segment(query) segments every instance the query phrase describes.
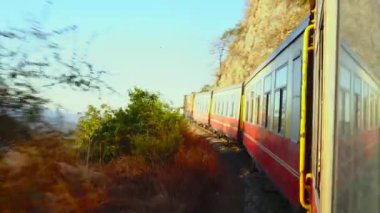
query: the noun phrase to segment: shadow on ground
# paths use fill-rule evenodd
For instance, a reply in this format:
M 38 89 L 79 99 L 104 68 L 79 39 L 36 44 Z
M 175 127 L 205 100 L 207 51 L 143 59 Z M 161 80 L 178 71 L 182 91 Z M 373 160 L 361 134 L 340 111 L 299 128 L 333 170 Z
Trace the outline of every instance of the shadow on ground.
M 286 200 L 264 173 L 256 171 L 252 171 L 252 161 L 250 156 L 242 146 L 225 138 L 220 138 L 208 130 L 202 128 L 194 125 L 194 132 L 207 138 L 207 139 L 218 151 L 221 163 L 226 171 L 234 174 L 233 176 L 237 178 L 238 188 L 242 188 L 243 196 L 239 196 L 241 200 L 242 207 L 241 211 L 247 213 L 253 212 L 254 213 L 278 213 L 299 212 Z

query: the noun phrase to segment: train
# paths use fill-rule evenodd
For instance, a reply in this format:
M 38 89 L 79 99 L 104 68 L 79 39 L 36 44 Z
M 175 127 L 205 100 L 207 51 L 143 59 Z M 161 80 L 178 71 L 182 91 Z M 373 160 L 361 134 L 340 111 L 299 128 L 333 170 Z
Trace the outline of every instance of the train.
M 380 26 L 372 20 L 380 9 L 380 5 L 375 0 L 357 1 L 360 7 L 354 6 L 346 0 L 331 1 L 323 0 L 310 0 L 310 13 L 274 51 L 241 83 L 204 92 L 194 92 L 184 97 L 184 115 L 203 126 L 222 134 L 243 145 L 253 160 L 273 182 L 281 193 L 296 207 L 302 207 L 307 212 L 380 212 L 380 72 L 380 48 L 377 42 L 365 38 L 359 27 L 374 26 L 370 38 L 380 38 Z

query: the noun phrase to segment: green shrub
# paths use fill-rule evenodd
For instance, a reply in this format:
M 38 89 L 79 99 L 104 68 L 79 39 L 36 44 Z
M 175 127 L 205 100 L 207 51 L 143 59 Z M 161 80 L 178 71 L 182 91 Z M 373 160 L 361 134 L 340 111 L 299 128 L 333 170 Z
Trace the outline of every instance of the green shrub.
M 152 164 L 161 164 L 166 162 L 172 159 L 178 148 L 180 144 L 183 140 L 182 136 L 176 131 L 167 134 L 164 138 L 160 138 L 147 135 L 137 135 L 132 138 L 131 142 L 133 146 L 133 154 L 141 156 L 148 162 Z
M 115 114 L 113 110 L 107 105 L 103 104 L 100 109 L 94 108 L 96 107 L 90 105 L 85 115 L 81 117 L 78 123 L 77 130 L 76 144 L 80 155 L 88 161 L 94 161 L 98 160 L 100 163 L 111 160 L 112 158 L 116 156 L 120 153 L 121 141 L 116 139 L 114 130 L 115 124 Z
M 152 163 L 161 162 L 166 162 L 172 158 L 182 140 L 183 140 L 180 132 L 186 123 L 180 114 L 166 103 L 160 100 L 159 94 L 146 91 L 135 87 L 134 90 L 129 90 L 130 103 L 126 109 L 112 110 L 108 105 L 102 105 L 99 110 L 90 105 L 85 115 L 80 120 L 78 124 L 77 145 L 79 152 L 82 157 L 86 157 L 87 161 L 93 161 L 106 162 L 114 158 L 123 154 L 133 154 L 141 156 L 147 161 Z

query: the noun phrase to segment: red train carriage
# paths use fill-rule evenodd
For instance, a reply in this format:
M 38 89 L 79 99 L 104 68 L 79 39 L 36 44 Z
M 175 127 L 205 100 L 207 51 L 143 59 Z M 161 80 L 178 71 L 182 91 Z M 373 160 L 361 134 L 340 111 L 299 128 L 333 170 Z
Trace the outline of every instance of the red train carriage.
M 212 100 L 212 110 L 210 114 L 210 124 L 212 128 L 218 131 L 235 140 L 237 140 L 238 136 L 239 124 L 240 101 L 242 92 L 242 84 L 238 84 L 220 89 L 213 91 Z
M 205 125 L 209 125 L 209 120 L 210 106 L 211 102 L 212 92 L 203 92 L 201 93 L 196 93 L 194 96 L 193 113 L 192 115 L 194 120 L 200 124 Z
M 244 86 L 245 101 L 244 106 L 245 110 L 243 126 L 243 141 L 244 145 L 250 154 L 277 186 L 280 190 L 293 204 L 298 205 L 299 201 L 299 154 L 300 110 L 301 72 L 303 32 L 309 23 L 307 18 L 254 73 L 246 82 Z
M 242 133 L 243 142 L 249 153 L 290 201 L 296 205 L 301 205 L 309 212 L 348 212 L 380 212 L 380 135 L 380 43 L 374 38 L 380 38 L 380 25 L 378 25 L 380 6 L 376 0 L 356 1 L 355 5 L 346 0 L 328 1 L 322 0 L 316 1 L 310 0 L 312 20 L 306 19 L 256 71 L 243 85 L 240 105 L 239 116 L 234 115 L 235 101 L 233 107 L 230 101 L 235 99 L 227 94 L 233 91 L 234 87 L 220 89 L 213 92 L 196 94 L 194 98 L 193 111 L 193 119 L 203 124 L 211 123 L 214 128 L 236 139 L 238 130 Z M 366 30 L 359 30 L 358 26 Z M 233 128 L 238 124 L 238 129 Z

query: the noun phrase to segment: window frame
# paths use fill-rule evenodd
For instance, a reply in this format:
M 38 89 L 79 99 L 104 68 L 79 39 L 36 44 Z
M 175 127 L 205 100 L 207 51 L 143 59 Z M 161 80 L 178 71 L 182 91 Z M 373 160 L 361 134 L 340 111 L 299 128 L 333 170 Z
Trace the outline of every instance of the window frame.
M 273 79 L 273 75 L 272 77 L 273 72 L 271 72 L 265 76 L 263 82 L 263 105 L 262 109 L 264 114 L 261 120 L 262 124 L 263 127 L 267 129 L 272 129 L 270 119 L 270 115 L 272 103 L 271 99 L 272 97 Z M 268 83 L 269 81 L 270 83 L 269 90 L 266 90 L 266 87 L 267 79 L 269 79 Z M 264 102 L 265 100 L 265 104 Z
M 291 117 L 290 124 L 291 124 L 290 128 L 289 137 L 291 141 L 295 143 L 299 143 L 300 137 L 300 130 L 301 124 L 300 126 L 301 116 L 301 107 L 302 79 L 302 55 L 298 55 L 292 59 L 291 81 L 292 82 L 291 91 L 291 101 L 290 99 L 291 105 Z M 297 115 L 295 110 L 295 106 L 293 106 L 293 105 L 298 97 L 299 101 L 297 102 L 299 111 L 298 112 L 298 117 L 296 117 Z M 297 76 L 295 75 L 299 74 L 299 88 L 296 88 L 296 86 L 295 80 L 298 80 L 295 76 Z M 297 90 L 295 90 L 298 89 L 299 94 L 297 96 L 296 94 Z M 298 71 L 299 73 L 295 73 L 298 66 Z M 296 62 L 300 64 L 296 67 Z M 293 121 L 297 122 L 295 125 Z M 299 62 L 296 61 L 299 60 Z
M 274 75 L 275 79 L 274 88 L 274 98 L 273 117 L 273 121 L 272 130 L 277 134 L 283 136 L 285 136 L 286 132 L 286 121 L 287 115 L 286 117 L 287 111 L 287 102 L 288 78 L 289 64 L 290 63 L 286 62 L 274 70 Z M 277 73 L 285 67 L 286 67 L 286 76 L 285 74 L 286 79 L 285 83 L 282 85 L 277 86 Z M 275 117 L 276 103 L 276 93 L 279 92 L 280 99 L 279 102 L 279 106 L 278 110 L 279 110 L 277 119 L 277 128 L 276 125 Z M 285 109 L 284 112 L 284 117 L 282 120 L 283 108 Z M 285 93 L 285 104 L 283 104 L 283 99 Z M 281 127 L 284 122 L 284 127 L 282 131 Z

